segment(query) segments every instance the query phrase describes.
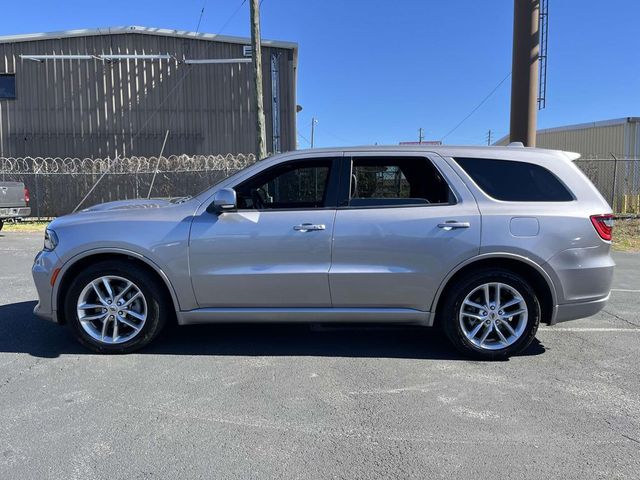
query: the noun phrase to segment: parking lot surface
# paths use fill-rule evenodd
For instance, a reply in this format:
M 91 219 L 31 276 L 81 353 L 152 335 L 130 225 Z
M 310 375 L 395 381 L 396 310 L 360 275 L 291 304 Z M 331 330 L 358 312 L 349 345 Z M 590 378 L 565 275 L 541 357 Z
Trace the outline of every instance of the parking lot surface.
M 173 328 L 143 352 L 125 356 L 101 356 L 88 353 L 75 343 L 67 329 L 33 317 L 36 294 L 30 275 L 31 262 L 43 242 L 40 234 L 0 233 L 0 479 L 312 478 L 510 478 L 640 478 L 640 254 L 614 254 L 618 265 L 611 301 L 603 312 L 592 318 L 541 328 L 536 340 L 525 353 L 506 362 L 475 362 L 459 357 L 437 331 L 412 328 L 293 326 L 206 326 Z

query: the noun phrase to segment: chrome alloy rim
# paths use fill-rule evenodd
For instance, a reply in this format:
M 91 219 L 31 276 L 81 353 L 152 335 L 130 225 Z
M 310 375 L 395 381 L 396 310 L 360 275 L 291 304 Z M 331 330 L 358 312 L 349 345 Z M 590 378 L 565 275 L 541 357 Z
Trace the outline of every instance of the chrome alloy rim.
M 526 303 L 522 295 L 515 288 L 503 283 L 487 283 L 477 287 L 467 295 L 462 303 L 459 314 L 459 324 L 468 341 L 478 348 L 489 350 L 497 350 L 505 348 L 516 342 L 522 335 L 526 327 L 528 316 L 528 311 Z
M 142 330 L 147 318 L 147 303 L 142 291 L 132 282 L 124 278 L 116 276 L 102 276 L 89 283 L 81 292 L 77 304 L 77 314 L 81 325 L 85 332 L 97 341 L 107 344 L 117 344 L 126 342 L 132 339 Z

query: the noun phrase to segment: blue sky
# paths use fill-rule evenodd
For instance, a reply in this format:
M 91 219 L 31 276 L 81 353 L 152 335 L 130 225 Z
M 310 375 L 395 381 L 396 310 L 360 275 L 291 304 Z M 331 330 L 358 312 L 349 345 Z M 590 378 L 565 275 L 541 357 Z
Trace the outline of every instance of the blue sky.
M 262 37 L 299 42 L 298 102 L 305 108 L 298 114 L 299 146 L 306 148 L 312 116 L 317 118 L 316 138 L 318 146 L 358 144 L 394 144 L 404 140 L 417 140 L 417 128 L 424 127 L 427 139 L 440 139 L 476 106 L 511 70 L 512 0 L 404 0 L 386 1 L 364 0 L 262 0 Z M 628 116 L 640 116 L 640 0 L 550 0 L 549 58 L 547 108 L 539 113 L 539 128 Z M 240 0 L 69 1 L 31 0 L 27 2 L 3 2 L 0 35 L 99 27 L 129 25 L 195 30 L 203 4 L 205 9 L 199 31 L 248 36 L 248 5 Z M 444 140 L 449 144 L 483 144 L 490 128 L 498 138 L 508 131 L 510 80 L 506 81 L 476 113 Z

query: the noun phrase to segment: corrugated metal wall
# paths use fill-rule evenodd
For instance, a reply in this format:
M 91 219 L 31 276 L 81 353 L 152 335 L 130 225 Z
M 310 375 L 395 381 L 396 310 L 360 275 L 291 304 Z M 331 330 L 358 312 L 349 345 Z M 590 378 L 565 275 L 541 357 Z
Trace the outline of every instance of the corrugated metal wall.
M 120 60 L 110 63 L 99 60 L 50 60 L 42 62 L 20 59 L 19 54 L 169 54 L 177 58 L 238 58 L 243 56 L 242 44 L 138 33 L 118 34 L 0 43 L 0 72 L 16 73 L 16 100 L 0 100 L 0 157 L 39 156 L 83 157 L 146 156 L 159 155 L 166 130 L 170 131 L 164 154 L 218 154 L 255 152 L 255 111 L 252 106 L 251 64 L 191 65 L 180 64 L 175 60 Z M 267 130 L 267 149 L 272 150 L 272 120 L 271 55 L 278 54 L 280 81 L 280 100 L 281 147 L 283 151 L 295 149 L 295 62 L 293 49 L 263 46 L 264 101 Z
M 576 152 L 580 153 L 583 159 L 602 159 L 611 158 L 612 154 L 621 159 L 640 158 L 640 122 L 638 118 L 631 117 L 627 119 L 622 119 L 541 130 L 537 131 L 536 147 Z M 508 136 L 495 143 L 499 145 L 505 145 L 509 143 Z
M 584 158 L 609 158 L 611 153 L 623 157 L 626 124 L 621 124 L 616 125 L 598 126 L 586 128 L 546 131 L 542 131 L 537 134 L 537 146 L 543 148 L 556 149 L 581 153 Z

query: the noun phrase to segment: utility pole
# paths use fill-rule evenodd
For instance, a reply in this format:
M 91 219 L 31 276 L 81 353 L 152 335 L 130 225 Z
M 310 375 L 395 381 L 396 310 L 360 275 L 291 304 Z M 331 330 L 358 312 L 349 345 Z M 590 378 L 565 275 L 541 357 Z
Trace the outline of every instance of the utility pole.
M 260 24 L 259 0 L 251 0 L 250 7 L 251 33 L 254 92 L 255 96 L 254 101 L 257 118 L 256 128 L 257 132 L 256 145 L 256 152 L 259 161 L 266 157 L 266 132 L 263 99 L 262 66 Z
M 316 121 L 315 117 L 312 117 L 311 126 L 311 127 L 310 148 L 313 149 L 314 147 L 314 140 L 315 126 L 317 123 L 317 119 Z
M 424 139 L 424 134 L 423 129 L 421 126 L 418 131 L 419 133 L 419 142 L 421 145 Z
M 492 133 L 491 129 L 489 129 L 487 137 L 487 145 L 490 146 L 491 144 L 492 137 Z
M 510 123 L 510 142 L 521 142 L 526 146 L 535 147 L 536 143 L 537 107 L 538 95 L 539 29 L 540 0 L 514 0 L 514 15 L 513 38 L 511 102 Z

